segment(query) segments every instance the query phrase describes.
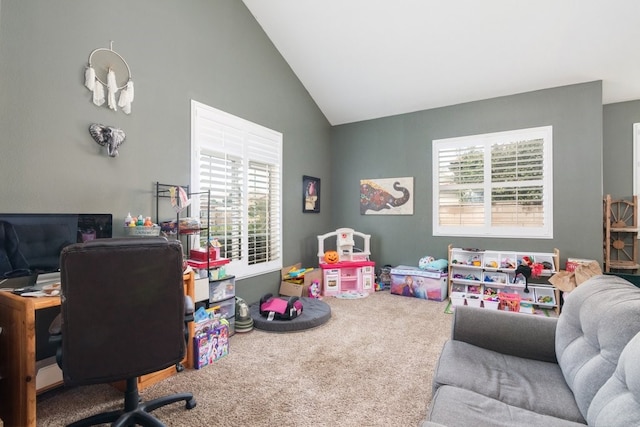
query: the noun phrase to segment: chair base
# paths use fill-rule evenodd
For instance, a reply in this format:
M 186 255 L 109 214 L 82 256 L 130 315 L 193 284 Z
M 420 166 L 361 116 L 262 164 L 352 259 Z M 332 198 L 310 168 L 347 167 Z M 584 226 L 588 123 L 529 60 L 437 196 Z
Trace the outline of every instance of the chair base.
M 193 409 L 196 405 L 196 400 L 191 393 L 179 393 L 162 397 L 146 402 L 140 402 L 137 385 L 137 378 L 127 379 L 127 389 L 125 392 L 125 405 L 124 409 L 96 414 L 68 425 L 68 427 L 85 427 L 108 423 L 112 423 L 112 427 L 124 427 L 132 425 L 136 425 L 154 427 L 164 427 L 165 425 L 150 413 L 157 408 L 180 401 L 185 401 L 185 409 Z

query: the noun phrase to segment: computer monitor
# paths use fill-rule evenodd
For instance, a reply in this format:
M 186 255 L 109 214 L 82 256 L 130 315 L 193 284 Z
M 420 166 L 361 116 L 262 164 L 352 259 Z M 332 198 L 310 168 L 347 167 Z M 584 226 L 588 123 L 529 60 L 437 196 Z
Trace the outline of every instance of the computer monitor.
M 95 214 L 89 213 L 0 213 L 0 221 L 6 221 L 12 224 L 18 237 L 18 245 L 20 252 L 24 255 L 31 271 L 38 275 L 38 284 L 59 281 L 59 259 L 61 250 L 70 244 L 101 238 L 111 238 L 113 225 L 112 214 L 100 213 Z

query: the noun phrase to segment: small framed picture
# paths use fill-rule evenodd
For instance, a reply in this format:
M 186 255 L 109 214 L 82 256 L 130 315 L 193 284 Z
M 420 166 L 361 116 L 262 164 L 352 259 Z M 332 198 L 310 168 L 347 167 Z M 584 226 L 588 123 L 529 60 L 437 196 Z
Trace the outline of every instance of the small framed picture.
M 320 179 L 315 177 L 307 176 L 303 176 L 303 213 L 320 213 Z

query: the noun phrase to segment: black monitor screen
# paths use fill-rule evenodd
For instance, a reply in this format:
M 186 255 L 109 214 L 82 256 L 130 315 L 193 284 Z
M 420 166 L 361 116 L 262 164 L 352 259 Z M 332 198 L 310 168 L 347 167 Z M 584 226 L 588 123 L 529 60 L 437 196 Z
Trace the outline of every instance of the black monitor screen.
M 112 214 L 78 214 L 77 228 L 78 226 L 77 242 L 83 242 L 99 238 L 112 238 Z
M 59 271 L 59 255 L 63 248 L 71 243 L 82 242 L 99 238 L 112 238 L 112 214 L 38 214 L 34 213 L 22 214 L 11 214 L 0 214 L 0 221 L 5 221 L 11 223 L 17 235 L 19 249 L 26 259 L 29 269 L 38 273 L 46 273 Z

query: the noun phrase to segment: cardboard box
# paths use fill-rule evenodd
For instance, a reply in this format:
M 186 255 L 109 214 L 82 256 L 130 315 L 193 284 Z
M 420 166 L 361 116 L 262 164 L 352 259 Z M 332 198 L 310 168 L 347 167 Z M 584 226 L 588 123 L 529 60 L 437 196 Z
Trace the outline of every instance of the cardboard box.
M 294 265 L 285 267 L 281 271 L 281 282 L 279 292 L 280 295 L 287 296 L 297 296 L 308 297 L 308 288 L 315 280 L 322 286 L 322 272 L 319 267 L 307 272 L 303 276 L 293 279 L 285 279 L 289 274 L 292 269 L 299 270 L 302 268 L 300 262 Z
M 401 265 L 391 269 L 391 293 L 400 295 L 409 296 L 437 301 L 442 301 L 447 298 L 448 285 L 447 282 L 447 273 L 436 271 L 423 270 L 417 267 Z

